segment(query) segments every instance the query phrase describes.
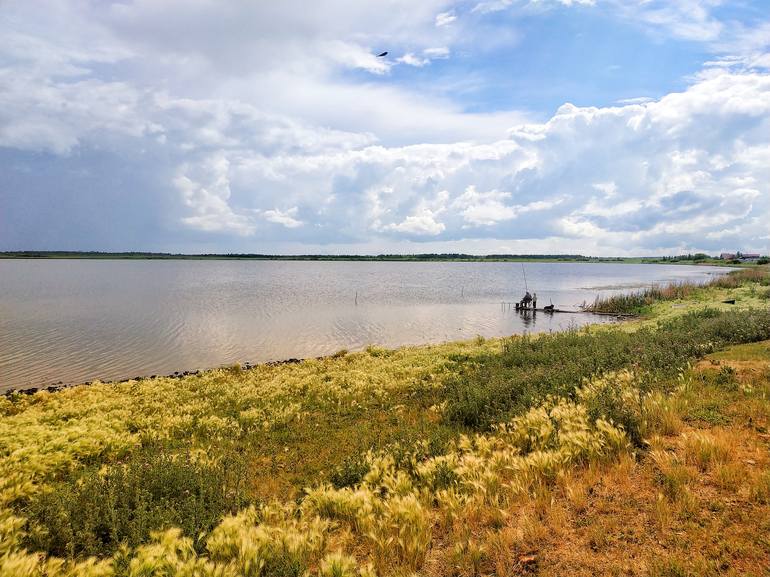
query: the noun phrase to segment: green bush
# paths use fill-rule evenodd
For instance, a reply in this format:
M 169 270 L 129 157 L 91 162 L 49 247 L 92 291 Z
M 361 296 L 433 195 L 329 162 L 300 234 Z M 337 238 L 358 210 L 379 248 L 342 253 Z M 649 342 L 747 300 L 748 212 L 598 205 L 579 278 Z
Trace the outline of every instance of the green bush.
M 477 430 L 486 430 L 494 423 L 503 421 L 528 409 L 548 395 L 570 396 L 583 379 L 624 368 L 634 368 L 647 377 L 640 385 L 646 390 L 656 387 L 661 377 L 670 376 L 683 369 L 691 361 L 726 345 L 760 341 L 770 338 L 770 311 L 755 310 L 751 311 L 723 312 L 707 308 L 661 324 L 657 329 L 643 329 L 630 333 L 617 330 L 593 334 L 575 330 L 537 337 L 512 338 L 506 342 L 501 353 L 488 355 L 479 362 L 458 369 L 459 375 L 447 382 L 445 390 L 447 406 L 444 414 L 450 423 Z M 614 414 L 619 423 L 624 420 L 622 415 Z
M 79 478 L 58 484 L 53 491 L 42 494 L 30 504 L 26 512 L 31 524 L 27 547 L 59 556 L 82 556 L 112 554 L 122 542 L 134 547 L 147 541 L 151 531 L 180 527 L 186 535 L 195 537 L 211 530 L 225 514 L 236 512 L 247 503 L 244 490 L 245 468 L 240 456 L 232 455 L 217 464 L 196 463 L 188 454 L 174 456 L 163 453 L 145 454 L 134 455 L 127 462 L 111 466 L 105 471 L 91 471 Z
M 361 482 L 364 477 L 370 470 L 370 466 L 362 454 L 347 458 L 333 470 L 330 476 L 330 480 L 334 487 L 338 489 L 346 487 L 352 487 Z

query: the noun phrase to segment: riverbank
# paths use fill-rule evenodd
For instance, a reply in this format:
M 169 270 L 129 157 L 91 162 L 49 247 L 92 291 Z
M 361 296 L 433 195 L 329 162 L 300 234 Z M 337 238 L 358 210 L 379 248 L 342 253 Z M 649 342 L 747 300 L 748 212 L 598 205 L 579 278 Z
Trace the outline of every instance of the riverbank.
M 770 381 L 770 322 L 763 276 L 726 287 L 704 287 L 679 299 L 650 302 L 639 320 L 551 335 L 492 339 L 392 350 L 377 348 L 291 364 L 220 369 L 186 376 L 102 384 L 0 399 L 0 564 L 4 574 L 144 575 L 157 574 L 334 575 L 404 574 L 414 571 L 427 575 L 538 574 L 759 574 L 770 551 L 764 539 L 770 514 L 770 472 L 767 454 Z M 181 530 L 151 536 L 152 531 L 173 527 Z M 69 559 L 62 567 L 50 557 Z

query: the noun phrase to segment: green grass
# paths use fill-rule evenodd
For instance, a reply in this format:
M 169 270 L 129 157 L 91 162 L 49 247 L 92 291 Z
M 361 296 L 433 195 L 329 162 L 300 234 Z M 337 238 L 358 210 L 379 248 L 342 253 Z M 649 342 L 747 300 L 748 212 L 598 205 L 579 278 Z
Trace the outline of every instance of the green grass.
M 598 332 L 575 330 L 548 336 L 532 337 L 518 337 L 505 341 L 502 352 L 460 366 L 458 375 L 448 381 L 445 392 L 446 414 L 449 421 L 457 425 L 485 431 L 493 424 L 525 410 L 549 395 L 569 396 L 574 390 L 575 384 L 594 375 L 631 366 L 645 373 L 652 386 L 658 380 L 681 371 L 689 362 L 728 344 L 758 341 L 770 338 L 770 311 L 752 310 L 727 313 L 706 309 L 663 322 L 657 328 L 645 327 L 632 332 L 609 330 Z

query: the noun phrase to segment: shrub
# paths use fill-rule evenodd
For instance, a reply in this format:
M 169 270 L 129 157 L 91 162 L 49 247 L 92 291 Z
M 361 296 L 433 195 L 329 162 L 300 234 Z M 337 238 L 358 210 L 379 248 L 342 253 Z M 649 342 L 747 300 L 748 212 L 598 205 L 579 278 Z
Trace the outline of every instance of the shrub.
M 603 377 L 590 380 L 578 391 L 578 398 L 587 407 L 589 416 L 593 422 L 603 417 L 616 425 L 621 426 L 633 444 L 637 446 L 642 446 L 642 394 L 634 385 L 633 376 L 628 370 L 610 373 Z
M 244 492 L 245 469 L 240 459 L 232 456 L 216 464 L 194 461 L 189 454 L 177 456 L 161 453 L 134 455 L 126 463 L 112 466 L 103 471 L 90 472 L 75 480 L 55 485 L 53 489 L 40 495 L 30 504 L 28 514 L 31 526 L 28 546 L 61 556 L 94 555 L 114 552 L 122 542 L 134 547 L 146 542 L 152 532 L 179 526 L 186 535 L 196 536 L 213 528 L 225 514 L 236 511 L 245 505 L 247 499 Z
M 370 466 L 366 459 L 359 455 L 345 458 L 342 463 L 335 468 L 330 475 L 330 481 L 335 488 L 351 487 L 359 483 L 369 471 Z
M 458 367 L 456 376 L 447 380 L 445 387 L 446 406 L 443 414 L 450 423 L 478 430 L 487 430 L 496 422 L 501 422 L 532 407 L 549 395 L 573 396 L 575 384 L 592 377 L 632 366 L 648 376 L 636 386 L 644 393 L 660 386 L 661 378 L 674 376 L 692 360 L 703 356 L 725 345 L 760 341 L 770 338 L 770 311 L 758 310 L 722 312 L 706 308 L 660 324 L 657 329 L 641 329 L 632 333 L 614 330 L 597 333 L 589 333 L 573 330 L 555 334 L 506 340 L 502 351 L 497 354 L 490 353 L 478 362 Z M 615 410 L 617 422 L 623 420 L 637 443 L 639 438 L 627 416 L 616 412 L 626 410 L 621 407 L 607 405 L 606 410 Z

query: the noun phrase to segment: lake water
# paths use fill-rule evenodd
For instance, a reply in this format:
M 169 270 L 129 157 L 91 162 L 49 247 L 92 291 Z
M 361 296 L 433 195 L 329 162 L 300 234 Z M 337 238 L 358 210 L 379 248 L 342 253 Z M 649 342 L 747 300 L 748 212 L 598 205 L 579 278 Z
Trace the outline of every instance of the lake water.
M 521 299 L 525 285 L 521 263 L 318 262 L 260 261 L 0 260 L 0 389 L 122 378 L 231 364 L 326 355 L 342 349 L 357 350 L 371 343 L 389 347 L 531 332 L 554 331 L 590 322 L 608 322 L 608 318 L 581 314 L 520 314 L 500 303 Z M 659 283 L 688 280 L 704 281 L 726 269 L 669 265 L 561 263 L 525 263 L 527 286 L 538 294 L 538 304 L 572 308 L 597 296 Z

